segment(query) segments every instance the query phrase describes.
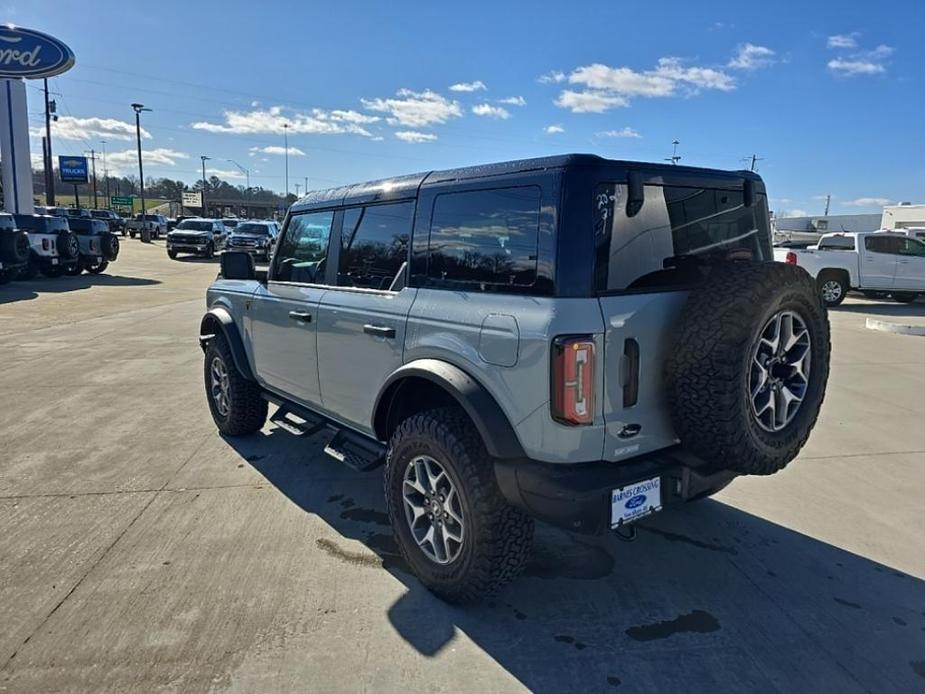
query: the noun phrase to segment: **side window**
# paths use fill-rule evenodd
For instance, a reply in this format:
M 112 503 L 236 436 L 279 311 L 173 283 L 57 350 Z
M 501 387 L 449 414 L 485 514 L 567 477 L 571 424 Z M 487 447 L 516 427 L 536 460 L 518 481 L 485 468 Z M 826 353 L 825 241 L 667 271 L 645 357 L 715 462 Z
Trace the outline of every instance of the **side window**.
M 414 202 L 379 205 L 345 210 L 341 237 L 342 241 L 337 279 L 338 286 L 388 289 L 408 256 L 408 248 L 414 210 Z
M 535 283 L 537 271 L 538 241 L 541 192 L 539 186 L 440 194 L 435 198 L 429 239 L 427 276 L 435 283 L 451 287 L 456 286 L 470 290 L 490 290 L 503 291 L 504 287 L 529 287 Z
M 904 244 L 904 240 L 896 237 L 884 236 L 877 236 L 873 235 L 865 238 L 865 246 L 868 251 L 876 253 L 893 254 L 899 254 Z
M 908 238 L 906 239 L 902 239 L 902 246 L 900 250 L 900 254 L 910 256 L 925 257 L 925 243 L 912 238 Z
M 323 283 L 324 273 L 333 216 L 333 211 L 293 215 L 279 245 L 275 258 L 274 280 L 304 283 Z

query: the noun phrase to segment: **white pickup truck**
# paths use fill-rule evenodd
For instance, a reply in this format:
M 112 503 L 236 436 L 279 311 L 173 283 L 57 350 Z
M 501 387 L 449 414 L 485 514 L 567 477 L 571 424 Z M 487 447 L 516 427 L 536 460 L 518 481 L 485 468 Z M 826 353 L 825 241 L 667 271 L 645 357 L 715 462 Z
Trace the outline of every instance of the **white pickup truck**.
M 780 247 L 774 249 L 775 260 L 801 266 L 815 278 L 823 299 L 827 306 L 835 306 L 841 303 L 850 289 L 859 290 L 870 296 L 891 296 L 894 301 L 911 304 L 921 294 L 925 294 L 925 242 L 904 233 L 878 231 L 859 233 L 833 233 L 822 236 L 818 244 L 804 249 Z

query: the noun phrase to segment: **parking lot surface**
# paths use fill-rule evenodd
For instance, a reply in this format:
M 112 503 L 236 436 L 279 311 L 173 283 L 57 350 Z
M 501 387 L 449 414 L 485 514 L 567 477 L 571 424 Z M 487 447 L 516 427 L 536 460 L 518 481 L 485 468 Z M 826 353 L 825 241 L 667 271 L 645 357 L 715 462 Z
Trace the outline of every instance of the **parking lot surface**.
M 381 494 L 381 470 L 359 475 L 323 455 L 324 436 L 302 441 L 269 425 L 257 436 L 227 441 L 217 434 L 204 399 L 198 324 L 218 261 L 168 260 L 163 245 L 127 241 L 108 275 L 39 280 L 0 287 L 0 394 L 0 443 L 0 691 L 427 691 L 598 691 L 925 692 L 925 339 L 866 330 L 866 318 L 923 320 L 925 303 L 903 306 L 851 298 L 832 312 L 833 366 L 821 419 L 804 453 L 785 471 L 769 478 L 740 478 L 717 497 L 642 520 L 636 542 L 583 537 L 541 527 L 527 574 L 489 602 L 461 608 L 446 606 L 423 589 L 403 566 L 390 535 Z

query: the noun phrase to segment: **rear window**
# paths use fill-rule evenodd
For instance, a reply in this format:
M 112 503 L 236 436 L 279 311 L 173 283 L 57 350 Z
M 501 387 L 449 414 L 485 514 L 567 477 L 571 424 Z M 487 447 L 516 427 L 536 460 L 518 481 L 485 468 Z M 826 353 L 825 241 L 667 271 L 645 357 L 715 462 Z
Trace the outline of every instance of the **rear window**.
M 821 250 L 855 250 L 855 242 L 853 237 L 841 236 L 835 236 L 837 237 L 822 238 L 816 247 Z
M 507 287 L 529 287 L 536 282 L 541 191 L 537 186 L 521 187 L 441 194 L 435 198 L 429 238 L 427 275 L 430 283 L 459 288 L 502 291 Z
M 617 291 L 651 284 L 683 284 L 692 279 L 690 272 L 675 271 L 676 267 L 727 260 L 770 261 L 772 252 L 766 197 L 757 194 L 754 206 L 745 207 L 743 191 L 693 187 L 645 185 L 644 190 L 645 202 L 634 217 L 627 217 L 627 185 L 610 183 L 597 186 L 594 199 L 596 259 L 595 284 L 598 291 Z

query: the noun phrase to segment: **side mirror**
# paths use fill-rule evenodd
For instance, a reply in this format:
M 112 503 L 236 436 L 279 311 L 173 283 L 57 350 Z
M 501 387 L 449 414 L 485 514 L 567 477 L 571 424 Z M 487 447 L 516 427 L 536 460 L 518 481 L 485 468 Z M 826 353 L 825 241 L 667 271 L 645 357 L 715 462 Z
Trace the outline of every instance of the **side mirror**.
M 234 280 L 253 280 L 257 278 L 254 260 L 250 253 L 239 251 L 224 251 L 220 258 L 220 273 L 222 278 Z

